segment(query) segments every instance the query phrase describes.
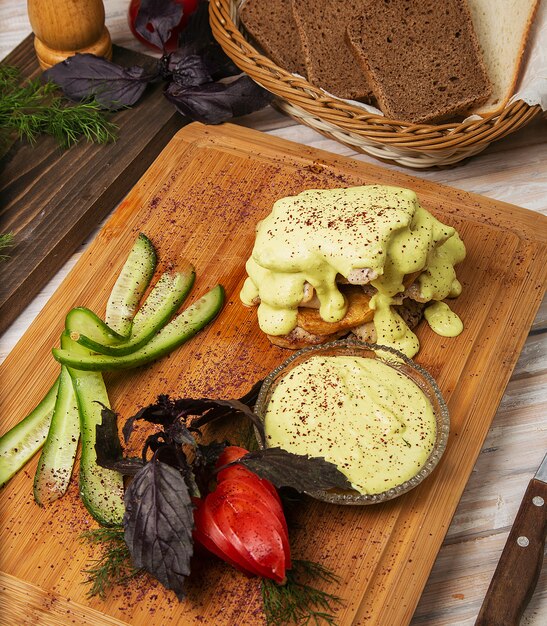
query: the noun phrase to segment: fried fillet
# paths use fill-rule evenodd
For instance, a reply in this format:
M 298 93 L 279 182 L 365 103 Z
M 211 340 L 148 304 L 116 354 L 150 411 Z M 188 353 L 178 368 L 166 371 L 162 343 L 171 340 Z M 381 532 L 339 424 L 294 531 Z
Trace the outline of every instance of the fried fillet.
M 348 308 L 345 316 L 339 322 L 327 322 L 321 318 L 319 310 L 311 308 L 306 308 L 302 307 L 298 309 L 298 317 L 297 326 L 305 330 L 313 335 L 329 335 L 351 329 L 351 328 L 372 320 L 374 316 L 374 312 L 369 306 L 371 295 L 364 292 L 360 286 L 348 285 L 343 285 L 341 290 L 348 304 Z
M 289 334 L 280 336 L 268 335 L 269 340 L 275 345 L 284 348 L 296 350 L 312 345 L 318 345 L 332 341 L 344 336 L 351 332 L 361 341 L 374 343 L 377 339 L 373 321 L 375 312 L 369 306 L 371 295 L 370 291 L 365 291 L 362 286 L 344 284 L 339 287 L 348 301 L 348 310 L 343 319 L 335 323 L 326 322 L 320 317 L 318 309 L 302 307 L 298 309 L 298 324 Z M 406 297 L 400 304 L 393 307 L 410 329 L 415 328 L 422 319 L 425 304 Z M 415 280 L 419 273 L 405 277 L 405 287 L 409 286 Z
M 299 349 L 312 345 L 320 345 L 347 335 L 351 330 L 360 340 L 374 342 L 376 335 L 373 322 L 374 316 L 374 310 L 370 308 L 370 301 L 376 290 L 369 284 L 350 284 L 343 279 L 337 284 L 348 305 L 346 314 L 339 322 L 327 322 L 321 318 L 319 310 L 320 303 L 311 284 L 305 291 L 305 295 L 298 310 L 297 325 L 289 334 L 280 336 L 268 335 L 269 340 L 276 346 L 291 349 Z M 408 297 L 404 297 L 401 292 L 400 303 L 394 308 L 412 330 L 422 318 L 424 305 Z M 421 272 L 417 272 L 404 276 L 405 295 L 409 296 L 414 283 Z M 417 285 L 411 295 L 420 293 Z
M 364 324 L 373 320 L 374 312 L 370 307 L 370 301 L 373 291 L 365 285 L 339 284 L 340 289 L 348 304 L 346 315 L 339 322 L 328 322 L 322 319 L 318 309 L 310 307 L 311 302 L 307 302 L 298 309 L 298 317 L 297 326 L 307 331 L 313 335 L 329 335 Z M 407 290 L 413 284 L 421 272 L 415 272 L 404 277 L 403 285 Z

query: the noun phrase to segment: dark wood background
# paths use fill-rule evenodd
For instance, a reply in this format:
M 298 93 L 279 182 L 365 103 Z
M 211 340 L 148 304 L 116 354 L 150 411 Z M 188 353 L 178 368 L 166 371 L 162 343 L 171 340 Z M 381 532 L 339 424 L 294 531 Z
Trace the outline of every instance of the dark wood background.
M 14 244 L 9 250 L 9 258 L 2 262 L 2 280 L 0 284 L 0 335 L 47 282 L 99 226 L 137 181 L 184 121 L 162 94 L 163 84 L 149 85 L 138 105 L 110 115 L 119 128 L 117 141 L 104 145 L 98 145 L 83 141 L 67 150 L 60 149 L 54 140 L 45 136 L 32 145 L 18 141 L 0 163 L 0 232 L 14 234 Z M 35 77 L 41 74 L 34 51 L 32 34 L 1 62 L 19 67 L 24 77 Z M 113 60 L 125 66 L 154 62 L 152 58 L 114 45 Z

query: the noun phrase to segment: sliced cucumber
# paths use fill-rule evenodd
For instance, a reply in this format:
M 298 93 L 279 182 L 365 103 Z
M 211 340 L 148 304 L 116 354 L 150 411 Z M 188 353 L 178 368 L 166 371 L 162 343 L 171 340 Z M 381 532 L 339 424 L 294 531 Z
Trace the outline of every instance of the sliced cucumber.
M 110 295 L 106 309 L 105 321 L 108 326 L 121 335 L 127 338 L 130 334 L 132 321 L 139 303 L 154 273 L 157 259 L 156 252 L 152 243 L 144 234 L 140 233 L 130 252 Z
M 78 408 L 71 377 L 66 367 L 62 366 L 56 401 L 46 441 L 42 450 L 34 480 L 34 497 L 36 502 L 41 505 L 49 504 L 66 493 L 70 480 L 77 450 L 80 429 Z M 62 343 L 66 344 L 66 340 L 63 336 Z
M 79 477 L 80 495 L 86 507 L 93 517 L 101 524 L 107 526 L 114 526 L 122 524 L 124 509 L 124 488 L 122 475 L 115 471 L 103 468 L 97 464 L 96 446 L 96 428 L 102 421 L 101 411 L 103 406 L 110 407 L 109 400 L 102 376 L 100 372 L 80 371 L 72 368 L 68 368 L 77 400 L 80 424 L 81 450 Z M 90 354 L 87 349 L 69 339 L 71 353 Z
M 93 312 L 89 309 L 84 307 L 78 307 L 70 310 L 65 319 L 65 328 L 70 334 L 75 341 L 79 341 L 79 336 L 85 336 L 95 343 L 100 342 L 101 344 L 110 345 L 127 341 L 127 338 L 117 333 L 107 325 Z
M 224 301 L 224 290 L 220 284 L 211 290 L 163 328 L 146 344 L 141 348 L 130 354 L 123 356 L 112 356 L 92 354 L 85 355 L 72 350 L 54 349 L 53 354 L 55 358 L 63 364 L 73 368 L 91 371 L 102 371 L 134 368 L 155 360 L 170 352 L 192 337 L 216 316 L 221 309 Z
M 41 505 L 49 504 L 64 495 L 69 485 L 77 449 L 80 431 L 78 407 L 71 377 L 66 367 L 62 366 L 57 394 L 47 434 L 34 478 L 34 497 L 36 502 Z M 70 310 L 65 319 L 66 332 L 61 335 L 61 347 L 68 349 L 72 345 L 68 338 L 70 332 L 74 332 L 74 328 L 82 329 L 91 336 L 106 342 L 124 342 L 124 338 L 116 333 L 91 311 L 83 306 Z
M 0 438 L 0 487 L 4 486 L 9 480 L 40 448 L 46 439 L 55 405 L 56 397 L 60 379 L 57 379 L 46 395 L 33 411 Z
M 110 296 L 106 313 L 107 325 L 89 311 L 91 318 L 88 313 L 82 316 L 84 309 L 76 309 L 67 316 L 67 325 L 81 325 L 83 316 L 86 332 L 92 338 L 106 344 L 112 342 L 126 340 L 131 331 L 131 320 L 135 314 L 138 305 L 155 271 L 156 255 L 153 245 L 147 237 L 141 233 L 134 245 Z M 54 410 L 59 382 L 59 377 L 44 398 L 30 414 L 0 438 L 0 488 L 26 464 L 45 442 Z
M 132 334 L 136 336 L 145 335 L 151 336 L 166 324 L 173 316 L 189 294 L 195 282 L 195 269 L 189 262 L 186 267 L 176 272 L 164 272 L 148 296 L 143 305 L 137 312 L 133 320 Z
M 75 333 L 71 335 L 78 343 L 98 353 L 114 356 L 122 356 L 134 352 L 148 342 L 173 316 L 186 298 L 192 287 L 195 279 L 195 271 L 190 265 L 186 271 L 173 273 L 164 273 L 160 278 L 148 296 L 142 307 L 136 312 L 133 322 L 130 338 L 123 343 L 101 342 L 95 341 L 82 332 L 79 336 Z

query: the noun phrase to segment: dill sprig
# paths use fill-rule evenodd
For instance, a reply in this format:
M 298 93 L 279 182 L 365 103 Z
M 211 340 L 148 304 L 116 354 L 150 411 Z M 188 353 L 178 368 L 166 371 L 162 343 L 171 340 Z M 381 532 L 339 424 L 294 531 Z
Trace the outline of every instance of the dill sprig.
M 292 569 L 287 571 L 287 582 L 283 585 L 279 585 L 268 579 L 262 579 L 262 595 L 264 611 L 268 626 L 284 626 L 288 624 L 309 625 L 327 624 L 333 626 L 336 622 L 333 613 L 336 606 L 342 605 L 341 598 L 312 586 L 310 582 L 315 579 L 331 582 L 339 581 L 338 576 L 320 564 L 304 560 L 295 560 Z
M 98 596 L 105 598 L 107 590 L 111 587 L 125 583 L 143 573 L 142 569 L 135 568 L 132 564 L 130 554 L 124 539 L 124 533 L 123 528 L 100 528 L 82 533 L 82 538 L 94 544 L 101 544 L 104 553 L 94 562 L 94 566 L 82 571 L 89 576 L 84 582 L 91 585 L 87 597 Z
M 10 247 L 13 243 L 13 233 L 4 233 L 0 235 L 0 261 L 7 259 L 9 255 L 8 255 L 3 252 L 6 248 Z
M 0 66 L 0 153 L 6 152 L 14 139 L 22 139 L 34 143 L 41 134 L 51 135 L 63 148 L 69 147 L 82 138 L 94 143 L 106 143 L 115 139 L 117 128 L 115 124 L 107 120 L 99 104 L 94 100 L 74 104 L 67 101 L 53 83 L 42 83 L 39 78 L 21 82 L 20 70 L 11 66 Z
M 334 612 L 335 608 L 343 604 L 341 598 L 333 594 L 318 589 L 310 584 L 312 580 L 321 580 L 327 582 L 339 582 L 339 577 L 321 564 L 305 560 L 293 560 L 292 569 L 286 572 L 286 584 L 279 585 L 269 579 L 263 578 L 261 586 L 264 612 L 268 626 L 285 626 L 295 624 L 301 626 L 326 624 L 332 626 L 336 624 Z M 98 596 L 104 599 L 108 590 L 113 586 L 122 585 L 144 573 L 144 569 L 134 567 L 125 541 L 123 528 L 101 528 L 82 533 L 82 538 L 94 544 L 99 544 L 103 549 L 102 555 L 93 562 L 93 566 L 82 571 L 89 576 L 83 583 L 92 585 L 88 592 L 88 597 Z

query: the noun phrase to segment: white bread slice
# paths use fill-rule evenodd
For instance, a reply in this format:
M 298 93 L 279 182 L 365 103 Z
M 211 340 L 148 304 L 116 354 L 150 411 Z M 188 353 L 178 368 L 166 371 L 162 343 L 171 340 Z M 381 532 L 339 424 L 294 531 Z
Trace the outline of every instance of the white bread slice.
M 528 36 L 539 0 L 468 0 L 473 24 L 492 86 L 492 95 L 486 102 L 471 112 L 484 115 L 502 109 L 515 91 Z

